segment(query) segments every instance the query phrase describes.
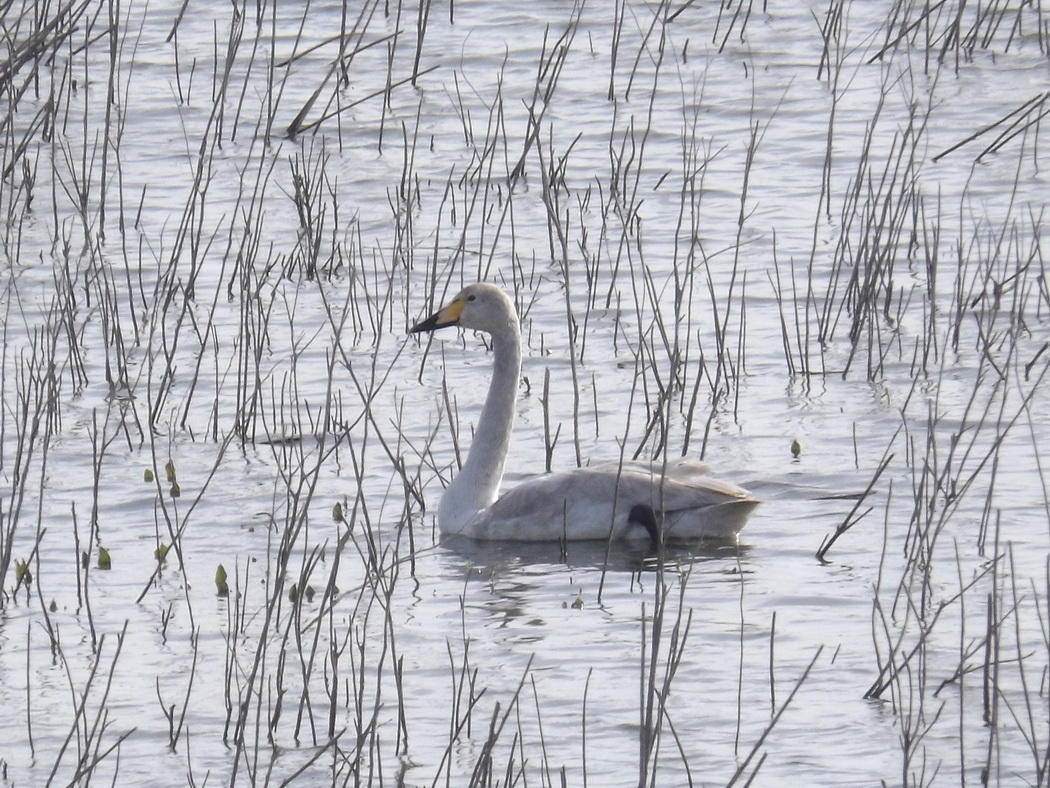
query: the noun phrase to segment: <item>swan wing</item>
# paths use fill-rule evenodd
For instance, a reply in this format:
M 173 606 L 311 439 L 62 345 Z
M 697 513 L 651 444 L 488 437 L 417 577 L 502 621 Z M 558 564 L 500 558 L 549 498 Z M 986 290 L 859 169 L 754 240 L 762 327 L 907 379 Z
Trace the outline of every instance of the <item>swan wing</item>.
M 687 460 L 664 465 L 660 463 L 612 463 L 549 474 L 531 479 L 514 487 L 469 521 L 461 534 L 481 539 L 541 541 L 576 541 L 627 537 L 633 533 L 646 536 L 644 527 L 628 519 L 631 508 L 638 504 L 649 505 L 663 522 L 669 539 L 729 538 L 739 531 L 758 502 L 744 490 L 732 484 L 706 475 L 708 468 L 704 464 Z

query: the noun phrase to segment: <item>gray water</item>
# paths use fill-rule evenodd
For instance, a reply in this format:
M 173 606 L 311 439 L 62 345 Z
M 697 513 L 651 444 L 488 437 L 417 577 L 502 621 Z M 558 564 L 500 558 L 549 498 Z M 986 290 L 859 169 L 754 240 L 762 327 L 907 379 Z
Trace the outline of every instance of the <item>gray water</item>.
M 8 64 L 3 70 L 3 391 L 0 522 L 0 785 L 340 784 L 708 784 L 803 785 L 1048 784 L 1050 517 L 1045 475 L 1050 288 L 1045 270 L 1047 15 L 1038 8 L 876 3 L 547 4 L 237 6 L 87 3 L 74 25 L 53 6 L 22 4 L 2 11 Z M 526 345 L 517 427 L 504 485 L 553 468 L 624 457 L 699 456 L 764 500 L 736 545 L 679 546 L 662 555 L 625 545 L 492 545 L 440 541 L 433 513 L 481 410 L 490 361 L 481 337 L 446 332 L 422 343 L 407 328 L 466 282 L 494 280 L 515 294 Z M 820 544 L 843 522 L 855 522 L 818 561 Z M 33 581 L 19 584 L 16 561 L 26 561 Z M 216 594 L 220 563 L 232 594 Z

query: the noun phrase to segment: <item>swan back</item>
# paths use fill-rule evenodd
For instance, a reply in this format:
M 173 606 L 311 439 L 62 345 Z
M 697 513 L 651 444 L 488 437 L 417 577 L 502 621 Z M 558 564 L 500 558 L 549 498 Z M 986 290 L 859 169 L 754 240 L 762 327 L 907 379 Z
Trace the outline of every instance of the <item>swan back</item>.
M 481 511 L 457 533 L 480 539 L 543 541 L 603 540 L 648 536 L 645 524 L 631 515 L 636 506 L 650 508 L 666 541 L 675 542 L 704 539 L 733 540 L 760 502 L 738 485 L 706 475 L 707 465 L 683 459 L 664 467 L 659 463 L 610 463 L 533 477 L 503 494 L 489 507 Z

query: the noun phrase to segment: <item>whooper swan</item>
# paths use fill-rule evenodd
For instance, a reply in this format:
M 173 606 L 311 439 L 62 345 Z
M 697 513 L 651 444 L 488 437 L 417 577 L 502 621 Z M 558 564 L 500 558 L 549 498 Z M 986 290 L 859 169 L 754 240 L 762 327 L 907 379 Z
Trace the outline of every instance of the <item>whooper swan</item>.
M 412 333 L 427 332 L 448 326 L 459 326 L 491 335 L 494 359 L 491 383 L 464 466 L 445 491 L 439 506 L 438 521 L 441 533 L 490 540 L 545 541 L 575 541 L 649 537 L 654 540 L 734 539 L 759 502 L 739 486 L 707 476 L 708 465 L 684 459 L 667 463 L 610 463 L 536 476 L 499 495 L 514 420 L 521 367 L 521 344 L 519 322 L 513 303 L 503 291 L 490 283 L 476 283 L 465 288 L 438 312 L 412 327 Z

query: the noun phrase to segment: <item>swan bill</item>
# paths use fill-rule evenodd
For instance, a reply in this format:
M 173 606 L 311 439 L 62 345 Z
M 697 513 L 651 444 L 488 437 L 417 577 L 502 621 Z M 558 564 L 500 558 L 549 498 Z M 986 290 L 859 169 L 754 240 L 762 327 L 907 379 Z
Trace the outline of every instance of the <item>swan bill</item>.
M 426 319 L 416 324 L 410 329 L 410 333 L 430 332 L 444 327 L 458 324 L 465 302 L 464 300 L 457 298 Z

